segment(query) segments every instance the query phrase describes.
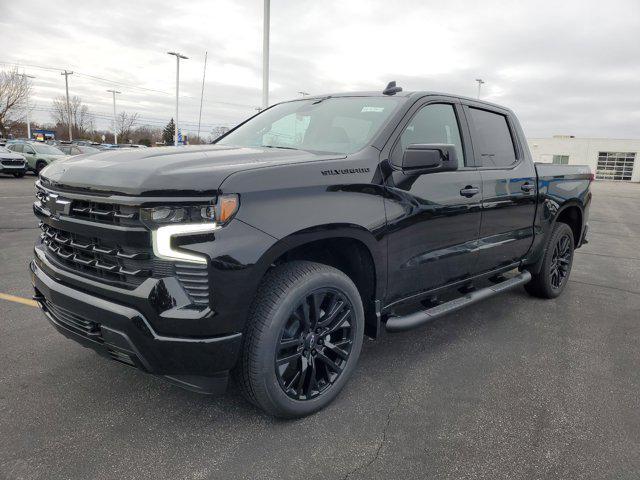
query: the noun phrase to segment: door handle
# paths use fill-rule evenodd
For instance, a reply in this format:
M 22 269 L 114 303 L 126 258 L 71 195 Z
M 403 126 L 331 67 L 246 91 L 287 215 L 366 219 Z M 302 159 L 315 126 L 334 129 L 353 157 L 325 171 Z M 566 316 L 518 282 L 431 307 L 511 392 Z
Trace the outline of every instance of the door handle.
M 460 195 L 469 198 L 479 193 L 479 188 L 471 186 L 472 185 L 467 185 L 467 186 L 460 190 Z
M 533 191 L 535 189 L 535 185 L 530 183 L 526 183 L 521 186 L 521 190 L 528 193 L 529 192 Z

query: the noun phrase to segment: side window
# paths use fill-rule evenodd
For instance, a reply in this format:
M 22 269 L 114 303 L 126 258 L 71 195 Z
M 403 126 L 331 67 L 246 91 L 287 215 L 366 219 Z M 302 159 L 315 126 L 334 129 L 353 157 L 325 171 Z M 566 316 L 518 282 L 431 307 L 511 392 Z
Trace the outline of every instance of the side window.
M 23 152 L 27 154 L 35 154 L 35 150 L 30 146 L 28 145 L 24 145 L 23 148 Z
M 459 166 L 464 166 L 464 154 L 456 114 L 453 105 L 447 104 L 431 104 L 425 106 L 418 111 L 410 121 L 401 135 L 400 140 L 396 145 L 393 154 L 394 158 L 401 158 L 405 148 L 411 144 L 453 144 L 456 150 Z
M 472 134 L 475 152 L 480 156 L 483 167 L 506 167 L 516 163 L 516 155 L 513 141 L 507 121 L 504 115 L 470 107 L 469 110 L 474 130 Z
M 24 152 L 23 151 L 23 145 L 19 144 L 12 144 L 14 145 L 10 145 L 9 148 L 10 149 L 15 152 L 20 153 Z

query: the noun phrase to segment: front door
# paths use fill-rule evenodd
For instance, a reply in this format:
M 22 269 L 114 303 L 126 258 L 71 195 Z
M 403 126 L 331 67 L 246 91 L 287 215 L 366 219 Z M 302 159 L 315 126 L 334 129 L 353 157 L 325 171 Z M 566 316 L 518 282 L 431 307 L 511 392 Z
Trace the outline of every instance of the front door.
M 477 270 L 477 243 L 480 226 L 481 178 L 473 163 L 472 149 L 468 146 L 466 124 L 461 120 L 462 110 L 460 104 L 447 97 L 439 98 L 429 97 L 429 101 L 414 106 L 401 126 L 396 139 L 392 139 L 389 149 L 389 170 L 386 180 L 388 194 L 385 203 L 388 226 L 388 304 L 410 297 L 416 296 L 440 286 L 472 276 Z M 406 174 L 399 168 L 404 150 L 409 144 L 454 144 L 458 159 L 458 171 L 418 174 Z

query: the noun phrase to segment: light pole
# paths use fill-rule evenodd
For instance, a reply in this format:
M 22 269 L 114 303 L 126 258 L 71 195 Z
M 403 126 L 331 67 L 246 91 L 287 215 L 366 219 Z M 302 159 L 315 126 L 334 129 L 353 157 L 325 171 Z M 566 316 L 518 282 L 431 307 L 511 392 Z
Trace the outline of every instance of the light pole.
M 263 71 L 262 100 L 262 109 L 267 109 L 269 102 L 269 47 L 270 13 L 270 0 L 264 0 L 263 31 Z
M 199 137 L 201 125 L 201 120 L 202 110 L 205 81 L 206 69 L 208 52 L 206 50 L 205 55 L 204 64 L 203 75 L 201 92 L 201 96 L 199 113 L 198 128 L 197 132 L 198 142 L 200 142 L 200 137 Z
M 481 89 L 482 84 L 486 83 L 484 82 L 485 81 L 479 78 L 478 78 L 475 80 L 478 84 L 477 99 L 480 99 Z
M 66 99 L 69 128 L 69 141 L 72 141 L 72 133 L 71 116 L 71 112 L 69 99 L 68 76 L 73 74 L 73 71 L 69 72 L 66 70 L 60 74 L 65 76 Z
M 116 94 L 122 94 L 120 93 L 122 92 L 111 89 L 107 90 L 107 92 L 109 92 L 113 94 L 113 117 L 114 139 L 114 144 L 117 145 L 117 126 L 116 105 Z
M 26 100 L 26 113 L 27 133 L 27 137 L 30 141 L 31 139 L 31 132 L 29 114 L 29 99 L 27 95 Z M 35 77 L 36 76 L 29 75 L 22 73 L 22 77 L 26 79 L 34 79 Z
M 168 54 L 176 57 L 176 96 L 175 119 L 174 144 L 174 147 L 178 145 L 179 119 L 179 75 L 180 59 L 187 59 L 189 58 L 177 52 L 167 52 Z

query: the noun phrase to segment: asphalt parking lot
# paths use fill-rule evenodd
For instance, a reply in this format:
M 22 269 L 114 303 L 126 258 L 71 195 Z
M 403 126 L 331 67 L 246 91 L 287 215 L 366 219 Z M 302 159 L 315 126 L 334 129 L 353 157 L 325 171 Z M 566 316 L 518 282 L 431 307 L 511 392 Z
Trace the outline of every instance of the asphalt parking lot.
M 385 478 L 492 479 L 542 478 L 637 479 L 640 473 L 640 184 L 594 183 L 590 243 L 577 252 L 571 280 L 563 296 L 550 302 L 531 298 L 521 289 L 489 300 L 415 331 L 385 336 L 379 341 L 366 343 L 356 374 L 336 401 L 325 410 L 304 420 L 282 421 L 267 417 L 244 401 L 233 387 L 227 395 L 213 398 L 187 392 L 155 378 L 104 359 L 57 334 L 35 307 L 0 299 L 0 479 L 96 479 L 315 478 L 332 479 Z M 0 293 L 30 298 L 31 292 L 27 268 L 33 242 L 39 233 L 31 209 L 34 176 L 21 179 L 0 178 Z

